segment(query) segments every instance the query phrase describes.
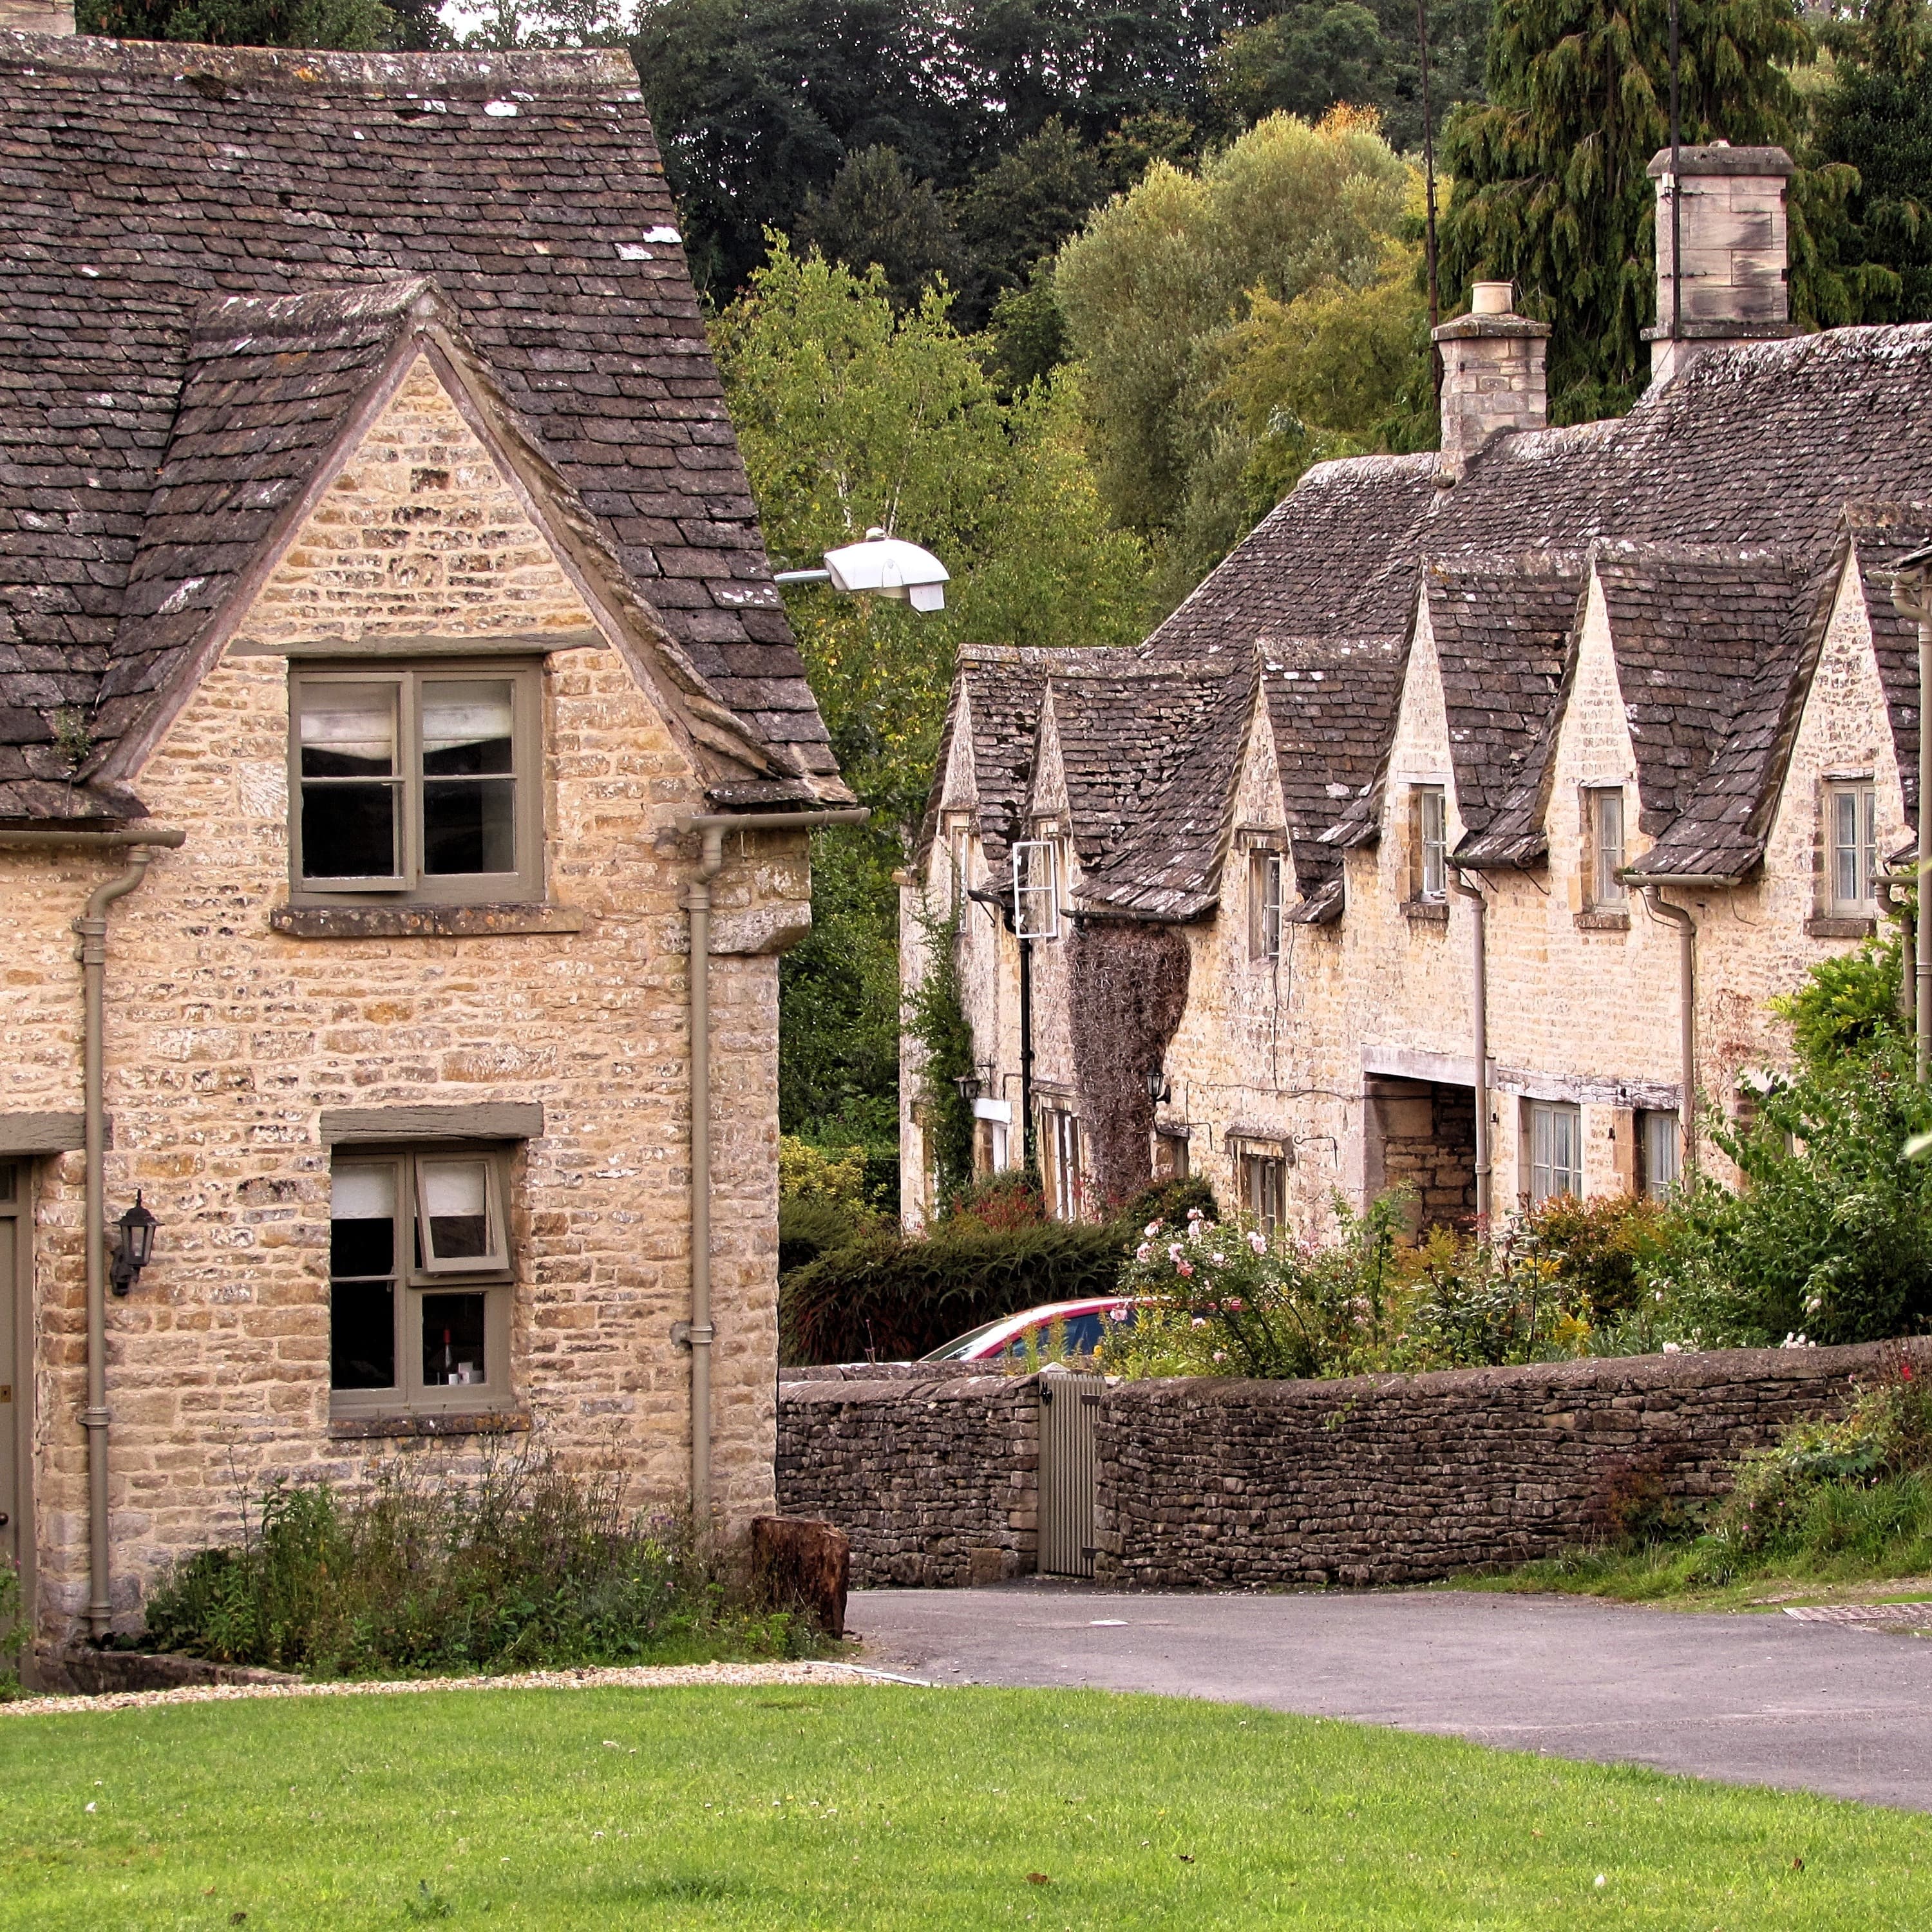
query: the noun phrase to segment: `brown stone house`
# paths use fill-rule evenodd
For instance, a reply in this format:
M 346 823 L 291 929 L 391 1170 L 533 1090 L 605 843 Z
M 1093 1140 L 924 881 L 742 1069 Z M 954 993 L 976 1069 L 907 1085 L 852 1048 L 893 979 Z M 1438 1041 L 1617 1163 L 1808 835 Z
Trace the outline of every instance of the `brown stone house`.
M 1798 332 L 1784 317 L 1782 152 L 1715 148 L 1686 153 L 1682 330 L 1659 341 L 1652 388 L 1622 420 L 1547 428 L 1541 326 L 1510 313 L 1506 285 L 1478 285 L 1477 312 L 1446 325 L 1443 449 L 1319 465 L 1136 652 L 980 652 L 962 658 L 915 874 L 930 902 L 964 892 L 963 971 L 980 1057 L 983 1159 L 1018 1162 L 1025 1118 L 1061 1211 L 1090 1211 L 1152 1173 L 1197 1170 L 1264 1220 L 1318 1228 L 1336 1190 L 1356 1201 L 1406 1181 L 1420 1221 L 1452 1222 L 1557 1192 L 1666 1187 L 1683 1162 L 1684 1096 L 1739 1110 L 1785 1052 L 1766 999 L 1870 931 L 1916 813 L 1916 639 L 1892 608 L 1889 570 L 1932 523 L 1932 326 Z M 1016 938 L 1020 883 L 1052 880 L 1052 937 Z M 904 1185 L 911 1200 L 928 1184 L 916 1120 L 907 1108 Z M 908 917 L 905 974 L 922 970 L 922 929 Z
M 632 70 L 608 52 L 382 57 L 150 46 L 6 33 L 0 483 L 0 863 L 8 926 L 0 947 L 0 1546 L 26 1570 L 44 1637 L 138 1623 L 142 1586 L 168 1559 L 232 1528 L 241 1498 L 279 1476 L 355 1480 L 422 1437 L 458 1461 L 520 1442 L 626 1469 L 636 1497 L 731 1530 L 772 1504 L 777 956 L 808 926 L 808 824 L 849 806 L 774 587 Z M 137 1200 L 158 1223 L 138 1274 L 109 1244 Z

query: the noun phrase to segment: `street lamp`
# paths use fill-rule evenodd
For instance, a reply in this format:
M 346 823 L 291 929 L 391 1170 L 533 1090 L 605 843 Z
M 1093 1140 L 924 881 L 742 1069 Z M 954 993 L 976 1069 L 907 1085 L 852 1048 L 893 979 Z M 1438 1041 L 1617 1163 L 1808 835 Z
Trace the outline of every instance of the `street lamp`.
M 112 1286 L 116 1294 L 124 1298 L 151 1259 L 154 1234 L 158 1224 L 156 1218 L 145 1208 L 141 1192 L 137 1190 L 136 1202 L 119 1220 L 120 1243 L 112 1269 Z
M 779 584 L 824 582 L 846 594 L 874 594 L 910 604 L 914 610 L 927 614 L 944 609 L 944 586 L 950 574 L 940 560 L 920 547 L 889 535 L 884 529 L 876 526 L 867 530 L 865 541 L 824 553 L 825 568 L 776 572 L 773 580 Z

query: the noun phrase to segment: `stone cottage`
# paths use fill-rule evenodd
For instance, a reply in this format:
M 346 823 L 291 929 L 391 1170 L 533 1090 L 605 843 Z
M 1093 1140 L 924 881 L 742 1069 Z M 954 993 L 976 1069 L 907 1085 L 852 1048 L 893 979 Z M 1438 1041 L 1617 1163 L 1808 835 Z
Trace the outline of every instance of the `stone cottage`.
M 4 111 L 0 604 L 0 1546 L 22 1567 L 44 1639 L 138 1624 L 142 1586 L 169 1559 L 232 1528 L 238 1502 L 276 1477 L 354 1480 L 423 1438 L 458 1462 L 520 1444 L 631 1473 L 633 1496 L 730 1532 L 772 1504 L 777 956 L 808 926 L 808 829 L 850 808 L 774 587 L 633 71 L 612 52 L 380 57 L 142 44 L 0 34 Z
M 1625 418 L 1547 428 L 1544 325 L 1512 313 L 1508 284 L 1478 284 L 1473 310 L 1437 331 L 1445 367 L 1441 450 L 1320 464 L 1137 652 L 979 650 L 962 656 L 908 900 L 961 907 L 960 962 L 976 1044 L 982 1167 L 1018 1164 L 1028 1125 L 1056 1211 L 1090 1214 L 1155 1175 L 1198 1172 L 1265 1222 L 1318 1228 L 1331 1202 L 1406 1183 L 1417 1226 L 1503 1212 L 1557 1192 L 1664 1191 L 1694 1156 L 1697 1108 L 1744 1111 L 1786 1050 L 1766 1000 L 1871 931 L 1917 813 L 1916 632 L 1894 612 L 1890 571 L 1932 528 L 1932 326 L 1799 333 L 1787 318 L 1782 151 L 1712 146 L 1682 154 L 1683 277 L 1660 273 L 1652 386 Z M 908 1048 L 904 1144 L 906 1198 L 928 1199 L 916 1054 Z M 904 973 L 922 973 L 925 931 L 908 904 Z

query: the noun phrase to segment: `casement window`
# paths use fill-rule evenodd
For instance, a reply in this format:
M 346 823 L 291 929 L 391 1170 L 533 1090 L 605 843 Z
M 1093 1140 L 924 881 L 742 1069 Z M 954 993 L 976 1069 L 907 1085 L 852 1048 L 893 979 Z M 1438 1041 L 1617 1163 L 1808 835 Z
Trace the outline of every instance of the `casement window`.
M 1239 1185 L 1243 1207 L 1257 1223 L 1262 1232 L 1271 1239 L 1285 1222 L 1288 1161 L 1283 1156 L 1244 1153 L 1239 1156 Z
M 1257 962 L 1274 961 L 1280 956 L 1285 865 L 1282 854 L 1258 849 L 1249 853 L 1248 894 L 1250 958 Z
M 1675 1112 L 1645 1111 L 1637 1115 L 1641 1191 L 1651 1198 L 1660 1200 L 1667 1196 L 1679 1180 L 1681 1168 L 1681 1136 L 1678 1116 Z
M 1618 875 L 1624 865 L 1624 793 L 1622 787 L 1595 787 L 1585 793 L 1588 854 L 1589 902 L 1593 910 L 1619 912 L 1627 906 L 1627 889 Z
M 984 1178 L 1005 1172 L 1009 1164 L 1009 1130 L 1005 1123 L 982 1118 L 974 1121 L 974 1172 L 976 1178 Z
M 1528 1195 L 1533 1206 L 1558 1195 L 1580 1195 L 1582 1190 L 1582 1142 L 1580 1110 L 1576 1106 L 1557 1102 L 1526 1102 L 1525 1126 L 1528 1147 Z
M 510 1266 L 506 1184 L 510 1158 L 502 1149 L 436 1149 L 337 1154 L 331 1172 L 331 1408 L 336 1414 L 426 1412 L 494 1406 L 507 1400 Z
M 291 674 L 291 844 L 295 897 L 310 903 L 380 896 L 439 904 L 538 900 L 543 891 L 540 671 L 536 665 L 438 664 L 324 670 L 303 666 Z
M 1412 787 L 1414 860 L 1412 885 L 1413 897 L 1424 902 L 1444 902 L 1447 895 L 1448 826 L 1445 790 L 1442 785 L 1424 784 Z
M 1190 1171 L 1190 1138 L 1184 1132 L 1156 1130 L 1154 1135 L 1153 1161 L 1154 1178 L 1159 1181 L 1186 1180 Z
M 1039 1130 L 1048 1204 L 1053 1219 L 1064 1221 L 1078 1221 L 1082 1214 L 1082 1183 L 1080 1128 L 1077 1117 L 1066 1111 L 1044 1108 L 1039 1114 Z
M 1018 842 L 1012 848 L 1014 932 L 1022 939 L 1054 939 L 1059 932 L 1058 843 L 1051 838 L 1037 838 Z
M 1876 787 L 1868 782 L 1832 784 L 1826 790 L 1828 884 L 1831 913 L 1838 916 L 1874 917 L 1877 874 Z
M 949 820 L 947 839 L 951 876 L 951 904 L 956 914 L 962 908 L 971 886 L 972 822 L 969 816 L 956 814 Z

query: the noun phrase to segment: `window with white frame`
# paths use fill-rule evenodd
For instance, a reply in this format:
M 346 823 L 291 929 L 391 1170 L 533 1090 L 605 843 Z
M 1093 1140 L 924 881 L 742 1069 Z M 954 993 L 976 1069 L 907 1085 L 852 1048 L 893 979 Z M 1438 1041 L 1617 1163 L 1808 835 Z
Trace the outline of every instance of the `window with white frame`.
M 1877 873 L 1876 787 L 1869 782 L 1834 782 L 1827 788 L 1828 880 L 1831 912 L 1840 916 L 1875 916 Z
M 1642 1192 L 1654 1199 L 1664 1199 L 1677 1184 L 1681 1172 L 1681 1131 L 1678 1115 L 1673 1111 L 1644 1111 L 1638 1115 L 1639 1148 L 1641 1166 L 1640 1183 Z
M 1287 1160 L 1280 1154 L 1243 1151 L 1239 1158 L 1239 1180 L 1242 1204 L 1264 1235 L 1272 1239 L 1286 1221 Z
M 1627 889 L 1618 875 L 1624 866 L 1624 794 L 1622 787 L 1592 787 L 1586 794 L 1590 862 L 1590 904 L 1594 909 L 1614 911 L 1624 910 L 1627 902 Z
M 1571 1104 L 1535 1101 L 1525 1102 L 1526 1134 L 1528 1148 L 1528 1196 L 1533 1205 L 1561 1195 L 1580 1195 L 1582 1190 L 1582 1143 L 1580 1108 Z
M 1282 919 L 1284 862 L 1280 853 L 1258 849 L 1250 852 L 1248 869 L 1250 957 L 1255 962 L 1274 961 L 1280 956 Z
M 960 909 L 971 886 L 972 823 L 969 815 L 953 814 L 948 825 L 948 850 L 951 874 L 951 901 L 955 912 Z
M 332 1163 L 330 1242 L 332 1410 L 337 1414 L 430 1412 L 493 1405 L 507 1398 L 510 1266 L 506 1182 L 510 1158 L 502 1149 L 442 1148 L 338 1153 Z
M 1014 932 L 1022 939 L 1053 939 L 1058 934 L 1058 844 L 1054 839 L 1042 838 L 1020 842 L 1012 849 Z
M 1445 788 L 1438 784 L 1420 784 L 1412 788 L 1416 858 L 1412 886 L 1414 898 L 1428 902 L 1442 902 L 1447 897 L 1448 827 Z
M 296 668 L 291 674 L 290 784 L 292 888 L 296 898 L 310 902 L 380 896 L 439 904 L 530 901 L 543 894 L 539 668 L 498 663 Z
M 1039 1115 L 1040 1133 L 1048 1202 L 1053 1219 L 1074 1222 L 1082 1217 L 1082 1181 L 1079 1122 L 1071 1112 L 1049 1108 L 1042 1109 Z

